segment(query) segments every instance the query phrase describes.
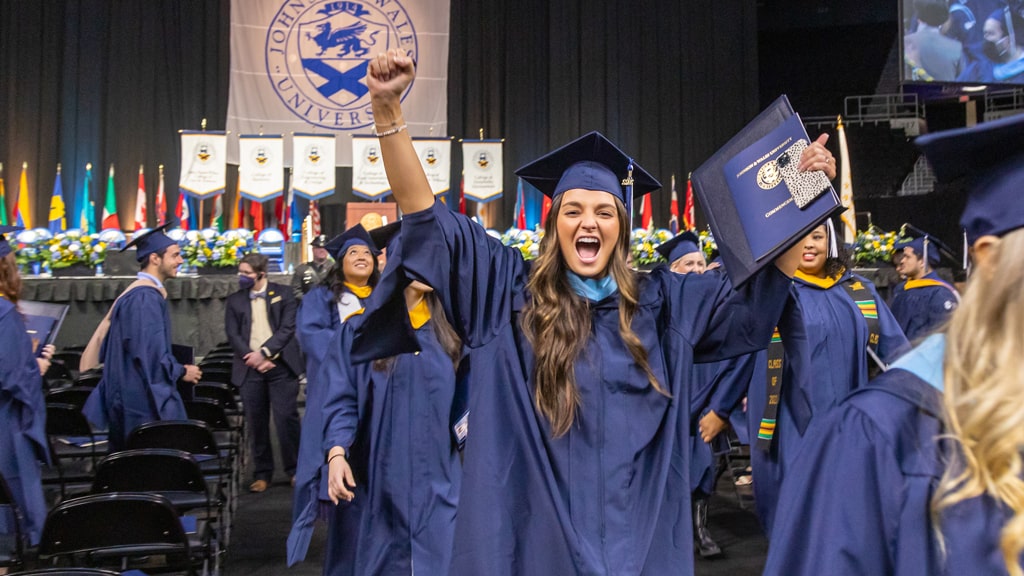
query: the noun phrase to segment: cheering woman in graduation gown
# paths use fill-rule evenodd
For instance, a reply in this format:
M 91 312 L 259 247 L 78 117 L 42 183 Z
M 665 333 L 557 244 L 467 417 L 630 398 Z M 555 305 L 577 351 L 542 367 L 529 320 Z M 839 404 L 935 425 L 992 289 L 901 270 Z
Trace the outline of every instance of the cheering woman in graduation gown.
M 673 275 L 664 266 L 648 275 L 634 274 L 625 263 L 630 228 L 624 201 L 659 187 L 659 183 L 598 133 L 592 133 L 517 172 L 554 198 L 538 260 L 530 270 L 518 252 L 489 237 L 479 225 L 435 202 L 401 116 L 400 96 L 413 79 L 413 63 L 397 50 L 371 60 L 367 78 L 382 155 L 395 198 L 403 212 L 402 265 L 410 276 L 435 288 L 455 329 L 471 348 L 493 344 L 491 361 L 472 367 L 480 387 L 472 403 L 451 574 L 664 574 L 692 572 L 692 541 L 688 473 L 688 387 L 693 358 L 712 361 L 765 347 L 783 306 L 790 281 L 776 266 L 768 266 L 735 293 L 722 278 Z M 331 460 L 329 488 L 334 496 L 347 491 L 339 457 Z M 797 260 L 790 251 L 776 265 L 794 273 Z
M 0 430 L 0 472 L 24 518 L 24 530 L 31 546 L 38 544 L 47 512 L 41 482 L 40 461 L 49 462 L 49 448 L 45 430 L 46 412 L 41 374 L 48 368 L 52 347 L 48 346 L 43 351 L 43 358 L 37 358 L 22 315 L 17 306 L 21 285 L 17 264 L 5 234 L 22 229 L 4 225 L 0 230 Z
M 810 420 L 829 411 L 850 391 L 866 384 L 869 377 L 870 354 L 874 354 L 884 362 L 891 362 L 910 347 L 892 315 L 870 281 L 851 272 L 836 253 L 833 226 L 823 224 L 812 231 L 799 243 L 802 259 L 791 290 L 798 308 L 785 315 L 780 330 L 787 354 L 783 362 L 781 400 L 769 452 L 755 447 L 752 451 L 753 482 L 759 515 L 766 532 L 771 533 L 779 486 L 788 470 L 790 460 L 798 451 Z M 767 388 L 754 382 L 747 406 L 755 418 L 764 414 L 767 406 Z
M 906 575 L 1021 574 L 1024 543 L 1024 483 L 1022 476 L 1024 441 L 1024 292 L 1024 202 L 1019 201 L 1024 182 L 1024 117 L 1018 116 L 917 139 L 941 183 L 968 177 L 969 193 L 961 224 L 966 231 L 975 268 L 963 298 L 944 333 L 931 335 L 871 384 L 850 394 L 828 417 L 811 423 L 805 444 L 785 482 L 768 558 L 766 574 L 793 576 L 826 573 L 837 575 L 874 574 Z

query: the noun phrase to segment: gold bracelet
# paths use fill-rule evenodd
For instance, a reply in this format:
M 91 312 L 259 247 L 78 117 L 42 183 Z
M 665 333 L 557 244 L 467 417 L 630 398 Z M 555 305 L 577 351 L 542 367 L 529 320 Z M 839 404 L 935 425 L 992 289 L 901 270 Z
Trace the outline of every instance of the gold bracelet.
M 407 129 L 407 124 L 401 124 L 403 125 L 381 132 L 377 130 L 377 126 L 375 124 L 373 135 L 379 138 L 388 136 L 396 134 L 402 131 Z

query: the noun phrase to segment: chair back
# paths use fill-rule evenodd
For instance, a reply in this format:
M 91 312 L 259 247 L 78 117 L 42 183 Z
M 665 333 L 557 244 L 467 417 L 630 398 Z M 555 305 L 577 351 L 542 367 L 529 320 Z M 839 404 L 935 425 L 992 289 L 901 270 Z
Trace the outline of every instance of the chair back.
M 71 387 L 52 389 L 46 393 L 46 403 L 70 404 L 81 409 L 85 404 L 92 392 L 94 388 L 86 386 L 71 386 Z
M 20 510 L 12 495 L 5 479 L 0 474 L 0 567 L 12 567 L 21 565 L 27 536 L 23 533 L 23 518 Z
M 213 400 L 226 410 L 236 408 L 236 400 L 230 386 L 222 383 L 210 382 L 201 381 L 193 387 L 194 400 L 207 399 Z M 209 422 L 204 418 L 194 418 L 196 419 Z
M 51 402 L 48 397 L 46 407 L 47 414 L 46 431 L 49 436 L 93 436 L 93 432 L 85 416 L 81 411 L 81 406 L 68 403 Z
M 179 450 L 192 454 L 218 455 L 218 449 L 212 429 L 205 422 L 194 420 L 185 420 L 181 421 L 159 421 L 143 424 L 134 429 L 128 437 L 127 449 L 156 448 L 165 448 Z
M 189 453 L 180 450 L 168 449 L 132 449 L 110 454 L 102 459 L 97 466 L 92 493 L 131 492 L 189 492 L 206 494 L 206 485 L 203 474 L 197 463 Z
M 80 373 L 78 377 L 75 381 L 75 386 L 95 388 L 99 383 L 102 377 L 102 369 L 95 369 Z
M 223 406 L 213 399 L 200 397 L 185 403 L 186 413 L 191 420 L 197 420 L 205 423 L 215 430 L 219 429 L 222 430 L 230 428 L 231 426 Z

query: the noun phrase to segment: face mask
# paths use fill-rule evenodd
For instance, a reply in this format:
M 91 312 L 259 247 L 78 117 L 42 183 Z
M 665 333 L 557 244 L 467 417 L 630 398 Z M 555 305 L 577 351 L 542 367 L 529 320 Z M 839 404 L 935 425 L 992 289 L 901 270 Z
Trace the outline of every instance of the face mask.
M 1001 50 L 997 44 L 1003 40 L 1001 40 L 994 42 L 985 40 L 987 41 L 983 41 L 983 51 L 987 58 L 995 62 L 1001 62 L 1008 50 Z
M 255 285 L 255 279 L 248 276 L 239 275 L 239 285 L 241 289 L 246 290 L 251 290 Z

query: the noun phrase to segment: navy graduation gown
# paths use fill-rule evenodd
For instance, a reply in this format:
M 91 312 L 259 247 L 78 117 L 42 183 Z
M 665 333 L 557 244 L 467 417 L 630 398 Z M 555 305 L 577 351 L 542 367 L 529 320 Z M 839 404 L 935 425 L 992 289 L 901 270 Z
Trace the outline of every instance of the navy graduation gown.
M 109 444 L 112 452 L 124 449 L 128 437 L 138 425 L 160 420 L 187 420 L 183 401 L 175 385 L 184 373 L 184 366 L 176 361 L 172 353 L 169 309 L 166 301 L 156 287 L 140 286 L 121 296 L 114 306 L 109 332 L 104 340 L 100 354 L 104 364 L 102 379 L 90 396 L 82 411 L 95 426 L 109 429 Z
M 942 556 L 931 519 L 930 500 L 944 469 L 943 455 L 948 446 L 938 440 L 943 430 L 941 393 L 911 372 L 895 368 L 877 378 L 868 386 L 853 392 L 836 410 L 812 423 L 804 445 L 782 487 L 782 502 L 777 513 L 765 574 L 795 576 L 822 573 L 822 566 L 833 575 L 889 574 L 899 576 L 918 575 L 1007 574 L 999 546 L 1000 530 L 1010 516 L 988 496 L 976 497 L 945 510 L 941 528 L 947 555 Z
M 490 346 L 489 361 L 473 365 L 479 388 L 473 395 L 451 574 L 660 574 L 692 572 L 692 534 L 689 504 L 689 389 L 693 360 L 715 361 L 766 347 L 783 304 L 789 280 L 770 266 L 736 294 L 723 279 L 696 275 L 678 276 L 663 267 L 639 277 L 640 297 L 632 327 L 649 354 L 650 367 L 670 396 L 655 391 L 624 345 L 618 333 L 618 293 L 592 305 L 592 334 L 575 369 L 581 404 L 569 433 L 553 439 L 547 422 L 534 408 L 531 378 L 535 357 L 518 324 L 529 270 L 517 250 L 504 247 L 474 223 L 437 203 L 430 209 L 407 215 L 403 222 L 403 264 L 410 275 L 436 288 L 453 324 L 470 347 Z
M 713 363 L 695 364 L 693 368 L 693 384 L 690 407 L 691 445 L 691 490 L 699 490 L 705 494 L 713 494 L 715 478 L 715 455 L 728 450 L 728 442 L 722 434 L 714 438 L 711 443 L 705 443 L 699 432 L 699 419 L 713 410 L 720 418 L 731 422 L 730 417 L 748 391 L 755 365 L 755 354 L 746 354 L 741 356 Z
M 866 320 L 841 283 L 852 277 L 864 284 L 871 292 L 876 303 L 879 322 L 878 356 L 889 364 L 909 349 L 909 344 L 895 320 L 871 282 L 846 270 L 836 283 L 796 277 L 791 291 L 797 305 L 788 309 L 779 326 L 786 353 L 783 365 L 782 395 L 771 451 L 752 450 L 752 463 L 755 497 L 762 526 L 770 536 L 780 483 L 791 467 L 790 462 L 803 440 L 807 425 L 813 417 L 826 413 L 851 391 L 867 384 L 870 361 L 865 351 L 869 334 Z M 748 401 L 752 435 L 764 411 L 767 400 L 766 384 L 755 382 Z
M 0 431 L 0 472 L 8 485 L 17 504 L 24 516 L 25 523 L 23 528 L 32 546 L 38 544 L 47 512 L 47 508 L 42 489 L 39 461 L 50 462 L 45 427 L 46 411 L 42 380 L 30 338 L 21 315 L 13 303 L 0 296 Z
M 958 304 L 958 298 L 954 288 L 941 279 L 934 271 L 923 278 L 932 282 L 927 285 L 915 286 L 915 282 L 910 282 L 911 288 L 907 288 L 908 282 L 902 282 L 895 288 L 890 307 L 893 315 L 909 340 L 915 341 L 928 335 L 943 324 Z

